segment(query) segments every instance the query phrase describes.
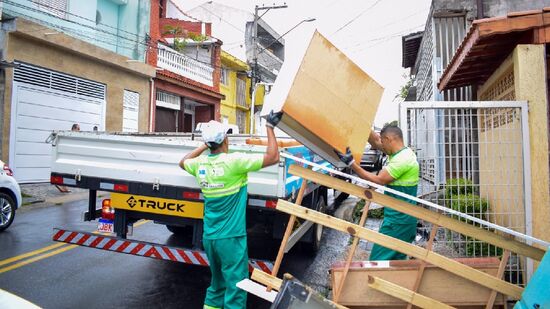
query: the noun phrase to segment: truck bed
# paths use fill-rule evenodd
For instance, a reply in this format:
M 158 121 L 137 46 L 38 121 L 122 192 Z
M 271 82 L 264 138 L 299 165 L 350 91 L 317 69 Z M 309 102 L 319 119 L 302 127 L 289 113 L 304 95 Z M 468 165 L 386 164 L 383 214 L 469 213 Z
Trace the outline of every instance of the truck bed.
M 150 134 L 135 134 L 60 131 L 52 134 L 52 158 L 51 171 L 56 174 L 69 175 L 133 182 L 157 184 L 161 186 L 172 186 L 199 189 L 195 178 L 180 168 L 177 164 L 183 156 L 194 149 L 202 143 L 199 134 L 166 134 L 162 133 Z M 281 157 L 281 163 L 249 174 L 248 191 L 249 195 L 284 198 L 291 194 L 299 185 L 299 179 L 292 177 L 286 178 L 287 165 L 291 162 L 285 162 Z M 229 137 L 230 151 L 240 151 L 250 153 L 264 153 L 267 146 L 259 145 L 247 145 L 245 140 L 251 136 L 239 135 Z M 302 146 L 281 148 L 293 153 L 311 152 Z

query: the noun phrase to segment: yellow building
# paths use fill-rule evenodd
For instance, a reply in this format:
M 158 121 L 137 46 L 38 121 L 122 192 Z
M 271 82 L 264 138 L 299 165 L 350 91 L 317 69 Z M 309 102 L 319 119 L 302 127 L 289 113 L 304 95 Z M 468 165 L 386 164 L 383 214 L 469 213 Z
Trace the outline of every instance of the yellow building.
M 221 102 L 221 107 L 220 111 L 221 115 L 220 121 L 224 123 L 237 125 L 239 128 L 239 133 L 250 133 L 250 123 L 251 89 L 251 79 L 247 73 L 251 69 L 245 62 L 222 50 L 221 56 L 222 70 L 221 74 L 220 91 L 226 97 Z M 258 87 L 255 102 L 255 111 L 261 110 L 261 106 L 264 100 L 264 92 L 263 87 Z

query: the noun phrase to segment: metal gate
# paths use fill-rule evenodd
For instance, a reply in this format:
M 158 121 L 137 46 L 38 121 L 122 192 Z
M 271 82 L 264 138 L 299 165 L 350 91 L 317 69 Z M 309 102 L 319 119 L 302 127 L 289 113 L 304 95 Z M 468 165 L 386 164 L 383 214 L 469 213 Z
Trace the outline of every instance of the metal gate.
M 419 197 L 523 233 L 531 235 L 531 196 L 529 139 L 527 102 L 511 101 L 501 101 L 483 102 L 403 102 L 400 106 L 400 122 L 406 144 L 416 152 L 420 167 Z M 482 257 L 503 255 L 501 249 L 441 228 L 437 233 L 435 250 L 451 257 Z M 529 276 L 532 265 L 522 257 L 511 255 L 505 274 L 507 281 L 523 285 Z

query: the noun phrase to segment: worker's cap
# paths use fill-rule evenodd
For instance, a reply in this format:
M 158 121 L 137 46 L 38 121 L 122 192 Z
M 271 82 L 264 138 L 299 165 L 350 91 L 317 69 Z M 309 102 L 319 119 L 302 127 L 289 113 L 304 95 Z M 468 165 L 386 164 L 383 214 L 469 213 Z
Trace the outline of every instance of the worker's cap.
M 229 128 L 223 124 L 217 121 L 211 120 L 203 126 L 202 131 L 202 137 L 205 143 L 213 143 L 220 144 L 223 142 L 227 135 Z

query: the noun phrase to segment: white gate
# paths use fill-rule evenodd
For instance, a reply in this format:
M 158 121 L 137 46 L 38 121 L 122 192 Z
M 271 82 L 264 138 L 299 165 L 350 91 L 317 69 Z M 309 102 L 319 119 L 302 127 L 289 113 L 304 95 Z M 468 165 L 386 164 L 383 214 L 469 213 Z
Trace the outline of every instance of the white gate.
M 530 157 L 527 102 L 507 101 L 481 102 L 449 102 L 440 101 L 436 102 L 402 102 L 400 108 L 400 122 L 406 144 L 416 152 L 420 167 L 419 197 L 526 234 L 532 235 L 531 210 Z M 502 254 L 501 249 L 441 228 L 436 237 L 437 250 L 441 250 L 446 256 L 463 257 L 478 257 L 497 256 Z M 522 258 L 512 255 L 506 273 L 506 280 L 523 285 L 529 276 L 531 266 Z
M 22 63 L 18 68 L 14 69 L 14 80 L 12 89 L 10 143 L 10 157 L 9 164 L 13 168 L 16 179 L 21 183 L 48 182 L 50 178 L 50 169 L 51 145 L 44 142 L 53 130 L 70 130 L 73 123 L 79 123 L 81 130 L 91 130 L 96 126 L 104 129 L 105 113 L 105 85 Z

